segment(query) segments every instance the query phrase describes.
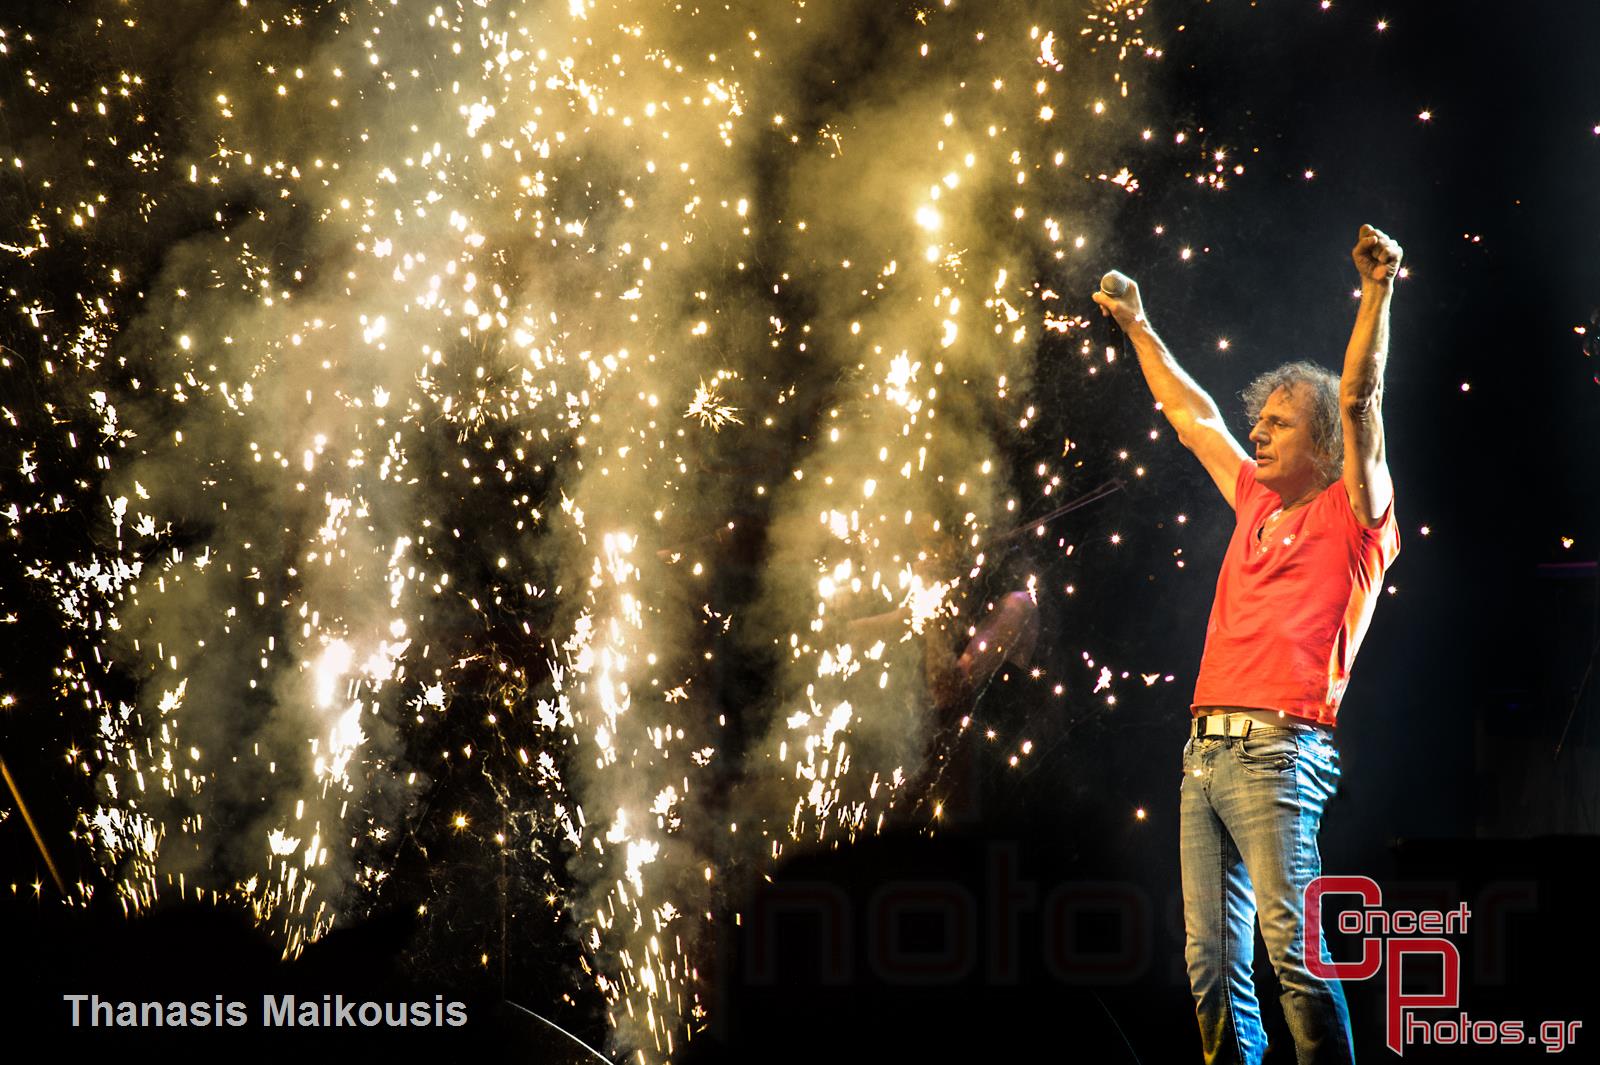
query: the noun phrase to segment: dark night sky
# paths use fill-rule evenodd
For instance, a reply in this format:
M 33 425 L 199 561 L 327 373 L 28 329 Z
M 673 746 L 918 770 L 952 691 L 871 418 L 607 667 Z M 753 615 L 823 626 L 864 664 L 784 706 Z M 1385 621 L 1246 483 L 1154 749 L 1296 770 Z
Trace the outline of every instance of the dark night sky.
M 1558 956 L 1533 943 L 1582 934 L 1571 880 L 1597 826 L 1600 702 L 1593 689 L 1573 703 L 1600 624 L 1600 377 L 1600 360 L 1585 354 L 1600 326 L 1600 5 L 1582 0 L 1379 4 L 1367 0 L 1181 3 L 1152 2 L 1153 36 L 1166 45 L 1153 124 L 1204 129 L 1196 136 L 1247 167 L 1224 193 L 1153 181 L 1137 196 L 1105 200 L 1117 214 L 1106 260 L 1060 282 L 1084 290 L 1113 265 L 1139 278 L 1151 318 L 1181 361 L 1244 427 L 1235 394 L 1260 369 L 1303 356 L 1337 367 L 1355 310 L 1349 250 L 1360 223 L 1377 224 L 1403 243 L 1411 275 L 1396 292 L 1384 415 L 1403 543 L 1339 718 L 1345 777 L 1321 838 L 1326 868 L 1413 884 L 1427 879 L 1465 896 L 1497 878 L 1536 882 L 1539 903 L 1510 936 L 1520 980 L 1467 983 L 1467 1008 L 1477 1016 L 1588 1015 L 1557 983 Z M 1112 1014 L 1142 1062 L 1186 1060 L 1192 1046 L 1186 989 L 1174 980 L 1177 760 L 1215 574 L 1231 517 L 1199 469 L 1166 433 L 1145 477 L 1087 513 L 1083 527 L 1127 529 L 1128 543 L 1084 561 L 1113 575 L 1046 612 L 1047 663 L 1064 672 L 1081 649 L 1177 674 L 1174 684 L 1130 693 L 1116 712 L 1055 721 L 1018 685 L 995 685 L 982 711 L 1008 735 L 1039 731 L 1043 759 L 1023 775 L 980 763 L 982 801 L 935 841 L 897 837 L 789 867 L 779 879 L 839 883 L 854 893 L 893 876 L 949 877 L 980 892 L 995 847 L 1018 846 L 1023 872 L 1042 885 L 1081 879 L 1132 884 L 1152 902 L 1150 964 L 1132 977 L 1068 987 L 1032 966 L 1014 986 L 826 987 L 804 973 L 777 989 L 731 984 L 706 1060 L 750 1060 L 771 1030 L 798 1030 L 794 1052 L 830 1049 L 801 1021 L 829 1008 L 880 1028 L 860 1045 L 882 1053 L 927 1044 L 929 1010 L 957 1037 L 1004 1041 L 1020 1054 L 1062 1047 L 1060 1027 Z M 31 942 L 60 981 L 97 979 L 160 937 L 101 916 L 47 921 Z M 1074 408 L 1055 436 L 1108 440 L 1161 427 L 1130 356 L 1102 379 L 1092 408 Z M 310 985 L 393 965 L 392 927 L 380 921 L 342 941 Z M 1376 987 L 1351 991 L 1359 1043 L 1370 1056 L 1382 1049 L 1382 1015 Z M 36 875 L 15 817 L 3 824 L 4 885 Z M 241 928 L 217 933 L 253 952 L 242 986 L 284 979 Z M 7 931 L 32 923 L 36 903 L 0 897 Z M 211 928 L 178 917 L 179 940 L 203 944 Z M 49 938 L 58 936 L 86 953 L 65 968 Z M 0 1012 L 10 1030 L 29 1021 L 10 998 Z M 1570 712 L 1575 723 L 1562 762 L 1553 749 Z M 40 799 L 44 820 L 61 826 L 69 814 Z M 1035 390 L 1054 389 L 1047 348 Z M 37 738 L 13 725 L 9 751 Z M 1177 246 L 1193 246 L 1199 262 L 1179 263 Z M 1039 458 L 1025 447 L 1014 456 L 1019 470 Z

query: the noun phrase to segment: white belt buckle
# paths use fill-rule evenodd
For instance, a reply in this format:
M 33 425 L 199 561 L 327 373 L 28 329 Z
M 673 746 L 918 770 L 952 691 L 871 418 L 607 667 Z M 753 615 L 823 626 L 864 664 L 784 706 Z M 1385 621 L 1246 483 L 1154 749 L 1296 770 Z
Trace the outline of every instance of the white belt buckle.
M 1248 715 L 1233 713 L 1201 715 L 1194 719 L 1193 735 L 1200 738 L 1223 736 L 1239 738 L 1247 736 L 1254 722 Z

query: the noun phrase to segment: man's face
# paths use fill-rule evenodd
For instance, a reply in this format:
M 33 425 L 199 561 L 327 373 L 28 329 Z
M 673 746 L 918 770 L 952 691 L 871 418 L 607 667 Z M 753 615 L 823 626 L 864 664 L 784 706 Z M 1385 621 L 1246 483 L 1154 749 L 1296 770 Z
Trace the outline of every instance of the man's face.
M 1318 453 L 1313 440 L 1311 402 L 1304 387 L 1296 386 L 1291 390 L 1288 386 L 1276 389 L 1267 400 L 1249 437 L 1255 448 L 1258 481 L 1281 496 L 1286 503 L 1294 501 L 1315 485 L 1321 484 L 1322 477 L 1317 468 Z

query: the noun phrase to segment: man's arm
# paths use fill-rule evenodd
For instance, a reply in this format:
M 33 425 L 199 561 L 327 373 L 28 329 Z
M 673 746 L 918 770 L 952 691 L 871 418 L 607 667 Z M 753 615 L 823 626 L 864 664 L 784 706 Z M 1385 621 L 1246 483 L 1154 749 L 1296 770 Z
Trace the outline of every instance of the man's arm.
M 1130 281 L 1126 292 L 1118 298 L 1097 291 L 1093 297 L 1104 313 L 1113 317 L 1132 342 L 1148 387 L 1183 445 L 1196 455 L 1231 507 L 1235 506 L 1234 495 L 1240 468 L 1248 455 L 1229 431 L 1215 402 L 1181 367 L 1145 317 L 1137 284 Z
M 1347 348 L 1341 378 L 1341 410 L 1344 433 L 1344 484 L 1354 513 L 1363 526 L 1375 529 L 1387 512 L 1393 499 L 1393 485 L 1387 463 L 1381 411 L 1384 369 L 1388 353 L 1390 300 L 1403 251 L 1396 241 L 1369 225 L 1363 225 L 1351 256 L 1362 279 L 1362 294 L 1355 325 Z

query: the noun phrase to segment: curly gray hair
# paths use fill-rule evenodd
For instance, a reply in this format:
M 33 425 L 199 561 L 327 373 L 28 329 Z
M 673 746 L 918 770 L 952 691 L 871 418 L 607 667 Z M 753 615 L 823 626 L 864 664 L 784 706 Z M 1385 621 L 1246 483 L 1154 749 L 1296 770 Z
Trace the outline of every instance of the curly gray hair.
M 1311 362 L 1297 361 L 1284 364 L 1256 377 L 1240 394 L 1252 424 L 1257 420 L 1268 399 L 1281 387 L 1293 392 L 1302 391 L 1309 399 L 1313 443 L 1318 453 L 1317 468 L 1327 483 L 1331 484 L 1342 476 L 1344 456 L 1343 429 L 1340 405 L 1340 380 L 1335 374 Z

